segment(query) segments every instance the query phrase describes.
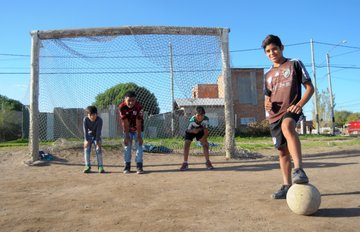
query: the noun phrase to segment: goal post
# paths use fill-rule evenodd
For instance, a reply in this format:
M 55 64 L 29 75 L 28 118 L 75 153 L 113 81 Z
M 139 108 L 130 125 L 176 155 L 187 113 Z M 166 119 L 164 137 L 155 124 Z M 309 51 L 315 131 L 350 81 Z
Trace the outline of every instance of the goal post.
M 235 149 L 234 136 L 234 119 L 230 72 L 229 41 L 228 37 L 229 29 L 223 28 L 156 26 L 126 26 L 124 27 L 113 27 L 35 31 L 31 32 L 32 43 L 31 56 L 29 149 L 33 161 L 38 160 L 40 140 L 55 140 L 64 137 L 81 139 L 81 119 L 84 115 L 83 109 L 88 105 L 103 103 L 100 114 L 107 124 L 104 137 L 112 138 L 120 136 L 114 125 L 118 119 L 115 115 L 114 110 L 120 102 L 113 99 L 112 103 L 104 103 L 107 94 L 120 85 L 131 86 L 139 90 L 147 89 L 142 97 L 143 101 L 154 98 L 156 103 L 141 102 L 146 112 L 146 133 L 152 138 L 168 138 L 175 135 L 181 138 L 187 121 L 197 105 L 204 105 L 211 122 L 210 136 L 224 137 L 223 149 L 227 158 L 232 157 Z M 174 77 L 175 88 L 170 90 L 170 75 Z M 176 125 L 173 125 L 172 117 L 176 117 Z M 169 43 L 173 50 L 169 53 Z M 170 68 L 169 60 L 174 63 Z

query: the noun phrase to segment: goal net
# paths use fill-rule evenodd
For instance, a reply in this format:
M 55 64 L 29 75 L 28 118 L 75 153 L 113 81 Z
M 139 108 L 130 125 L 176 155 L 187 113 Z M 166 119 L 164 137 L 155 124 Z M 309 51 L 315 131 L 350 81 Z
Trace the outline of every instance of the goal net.
M 105 142 L 117 141 L 120 145 L 123 131 L 118 114 L 118 105 L 123 101 L 125 91 L 134 90 L 137 95 L 137 100 L 144 106 L 144 137 L 145 144 L 164 146 L 172 150 L 182 150 L 183 144 L 182 138 L 188 125 L 188 120 L 195 112 L 196 106 L 203 106 L 209 119 L 209 142 L 216 149 L 223 152 L 232 148 L 225 144 L 225 135 L 230 133 L 230 141 L 234 132 L 227 132 L 226 117 L 231 118 L 231 111 L 226 111 L 230 100 L 225 97 L 229 72 L 228 45 L 228 29 L 218 28 L 164 27 L 118 27 L 116 28 L 107 28 L 36 31 L 32 31 L 32 59 L 30 113 L 30 144 L 33 157 L 40 147 L 37 141 L 55 141 L 61 139 L 81 142 L 83 140 L 82 123 L 86 107 L 90 105 L 98 106 L 98 114 L 103 120 L 102 136 Z

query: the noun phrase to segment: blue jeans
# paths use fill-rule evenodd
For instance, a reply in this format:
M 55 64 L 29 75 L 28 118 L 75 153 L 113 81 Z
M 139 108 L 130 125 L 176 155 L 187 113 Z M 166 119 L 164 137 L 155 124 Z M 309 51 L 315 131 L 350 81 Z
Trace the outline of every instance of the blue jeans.
M 89 141 L 88 140 L 88 145 L 85 149 L 84 147 L 84 152 L 85 166 L 91 166 L 90 157 L 92 145 L 93 144 L 95 145 L 95 149 L 96 153 L 97 161 L 98 166 L 103 166 L 102 150 L 101 147 L 98 149 L 96 149 L 97 141 L 96 142 L 95 137 L 91 137 Z
M 135 141 L 136 155 L 135 159 L 136 163 L 142 163 L 143 161 L 143 146 L 138 144 L 137 137 L 137 132 L 129 132 L 130 141 L 128 145 L 125 145 L 124 150 L 124 162 L 126 163 L 130 163 L 132 158 L 132 145 L 134 139 Z M 140 135 L 142 139 L 143 137 L 143 133 L 142 131 Z

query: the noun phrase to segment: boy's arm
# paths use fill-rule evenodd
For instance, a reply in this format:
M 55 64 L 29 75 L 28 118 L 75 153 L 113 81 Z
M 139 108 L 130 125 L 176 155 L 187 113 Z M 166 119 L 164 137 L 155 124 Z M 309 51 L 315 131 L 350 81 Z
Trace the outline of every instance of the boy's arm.
M 129 129 L 129 120 L 126 118 L 125 118 L 121 119 L 121 120 L 124 132 L 124 145 L 127 146 L 130 140 Z
M 290 106 L 287 111 L 290 112 L 297 113 L 297 114 L 301 113 L 302 109 L 307 102 L 309 101 L 312 96 L 314 92 L 314 87 L 311 81 L 308 81 L 304 83 L 305 89 L 306 89 L 304 94 L 303 96 L 297 104 L 293 105 Z
M 88 131 L 87 125 L 86 122 L 86 117 L 84 117 L 83 122 L 83 127 L 84 141 L 88 141 L 89 140 Z
M 265 103 L 264 101 L 265 110 L 269 112 L 272 110 L 272 105 L 270 96 L 265 95 Z
M 122 125 L 124 132 L 125 137 L 128 138 L 129 138 L 129 120 L 127 118 L 123 118 L 122 120 L 121 118 Z
M 209 132 L 208 128 L 204 128 L 204 134 L 203 138 L 206 139 L 208 138 Z
M 139 143 L 140 144 L 142 144 L 143 143 L 141 135 L 142 123 L 141 124 L 142 120 L 137 118 L 136 121 L 137 137 L 138 135 L 137 139 Z
M 96 133 L 96 140 L 97 142 L 100 141 L 101 137 L 102 128 L 103 124 L 103 120 L 102 119 L 98 117 L 99 119 L 97 124 Z

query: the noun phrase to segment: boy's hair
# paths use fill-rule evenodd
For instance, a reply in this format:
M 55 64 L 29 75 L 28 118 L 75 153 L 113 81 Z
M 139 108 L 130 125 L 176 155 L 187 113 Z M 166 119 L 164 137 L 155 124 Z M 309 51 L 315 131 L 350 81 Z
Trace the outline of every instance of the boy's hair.
M 196 109 L 196 113 L 201 115 L 205 115 L 205 109 L 201 106 L 197 106 Z
M 265 51 L 266 46 L 271 45 L 269 44 L 273 44 L 280 47 L 282 46 L 282 43 L 279 37 L 275 35 L 274 35 L 271 34 L 266 36 L 262 43 L 262 47 Z
M 88 106 L 86 109 L 87 114 L 93 115 L 91 114 L 97 114 L 97 112 L 98 112 L 96 107 L 94 106 Z
M 126 99 L 126 97 L 133 98 L 131 97 L 136 97 L 136 95 L 135 91 L 127 91 L 124 96 Z

